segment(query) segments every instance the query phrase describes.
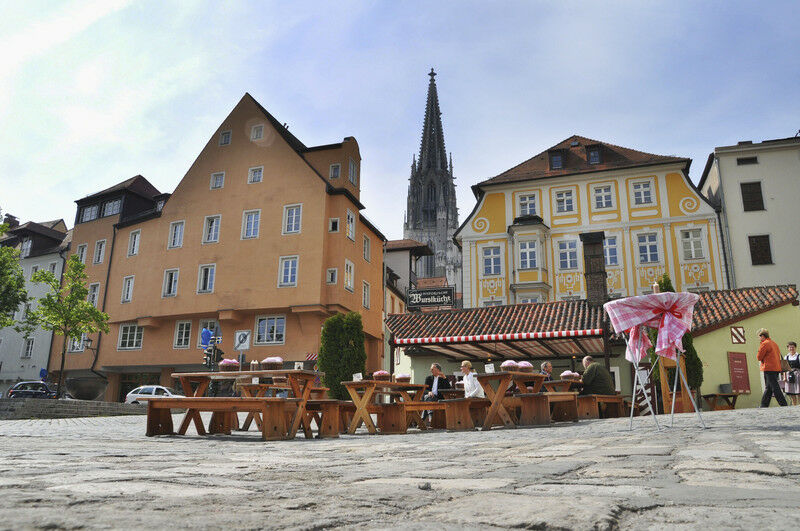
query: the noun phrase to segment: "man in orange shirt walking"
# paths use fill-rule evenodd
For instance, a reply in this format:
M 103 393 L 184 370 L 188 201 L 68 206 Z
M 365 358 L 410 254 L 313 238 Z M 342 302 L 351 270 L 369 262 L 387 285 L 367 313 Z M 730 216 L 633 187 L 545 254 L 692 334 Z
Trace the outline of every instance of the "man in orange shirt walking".
M 781 371 L 781 358 L 779 348 L 775 342 L 769 338 L 769 333 L 767 329 L 762 328 L 757 331 L 761 341 L 756 358 L 760 361 L 760 370 L 764 373 L 765 385 L 765 390 L 761 402 L 761 407 L 769 407 L 773 394 L 780 406 L 787 406 L 786 400 L 778 384 L 778 376 Z

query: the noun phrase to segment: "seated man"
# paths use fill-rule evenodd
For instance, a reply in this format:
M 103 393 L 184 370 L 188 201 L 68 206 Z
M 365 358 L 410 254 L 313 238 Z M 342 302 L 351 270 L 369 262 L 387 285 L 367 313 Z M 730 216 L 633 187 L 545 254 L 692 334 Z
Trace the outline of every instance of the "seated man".
M 613 377 L 607 369 L 598 362 L 595 362 L 591 356 L 584 356 L 582 363 L 585 370 L 582 377 L 583 388 L 580 392 L 581 395 L 599 394 L 600 395 L 616 395 Z
M 545 375 L 545 381 L 552 381 L 552 372 L 553 368 L 551 362 L 547 361 L 543 361 L 541 365 L 541 373 Z
M 450 389 L 451 387 L 450 383 L 443 373 L 440 364 L 434 363 L 430 367 L 431 375 L 426 377 L 425 384 L 426 388 L 423 400 L 426 401 L 440 401 L 443 397 L 440 391 L 444 389 Z M 432 412 L 425 410 L 422 415 L 423 420 Z

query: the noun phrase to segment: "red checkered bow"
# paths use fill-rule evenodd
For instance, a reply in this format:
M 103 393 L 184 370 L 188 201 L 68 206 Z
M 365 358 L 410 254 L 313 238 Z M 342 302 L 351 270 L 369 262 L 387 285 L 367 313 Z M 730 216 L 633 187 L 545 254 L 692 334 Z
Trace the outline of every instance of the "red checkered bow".
M 604 305 L 616 333 L 628 332 L 629 339 L 625 357 L 634 364 L 642 359 L 652 345 L 643 327 L 658 328 L 658 337 L 655 351 L 657 355 L 675 359 L 675 348 L 682 352 L 682 337 L 691 327 L 694 306 L 699 299 L 699 295 L 683 292 L 679 293 L 665 292 L 610 301 Z

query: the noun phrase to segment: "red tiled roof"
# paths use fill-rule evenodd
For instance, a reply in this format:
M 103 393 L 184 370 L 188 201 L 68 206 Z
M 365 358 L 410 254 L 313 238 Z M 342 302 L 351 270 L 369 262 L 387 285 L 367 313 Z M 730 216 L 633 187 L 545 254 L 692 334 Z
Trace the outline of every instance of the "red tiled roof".
M 522 181 L 577 174 L 594 172 L 612 169 L 627 168 L 665 163 L 678 162 L 685 164 L 687 174 L 691 159 L 680 157 L 658 155 L 639 151 L 579 136 L 573 135 L 556 145 L 536 155 L 530 159 L 490 179 L 480 182 L 477 186 L 510 182 Z M 554 150 L 561 150 L 565 155 L 562 169 L 551 170 L 548 153 Z M 601 162 L 596 164 L 589 164 L 587 146 L 599 146 L 601 151 Z
M 419 289 L 439 287 L 448 287 L 447 277 L 425 277 L 423 278 L 417 278 L 416 287 Z
M 399 240 L 388 240 L 385 247 L 386 251 L 409 250 L 413 250 L 417 249 L 430 252 L 431 256 L 433 254 L 427 245 L 412 239 L 403 239 Z
M 692 327 L 692 335 L 701 335 L 717 329 L 789 303 L 797 303 L 798 291 L 794 285 L 755 287 L 728 290 L 719 290 L 699 293 L 700 298 L 695 306 Z

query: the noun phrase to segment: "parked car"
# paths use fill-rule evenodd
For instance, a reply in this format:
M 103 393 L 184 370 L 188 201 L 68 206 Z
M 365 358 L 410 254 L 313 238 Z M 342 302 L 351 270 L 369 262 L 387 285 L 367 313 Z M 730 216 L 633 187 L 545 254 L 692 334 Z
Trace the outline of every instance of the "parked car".
M 22 381 L 24 382 L 19 382 L 9 389 L 6 396 L 9 398 L 56 398 L 56 391 L 50 388 L 46 383 L 39 381 Z
M 147 386 L 141 386 L 130 391 L 126 396 L 125 403 L 134 404 L 138 404 L 141 402 L 146 402 L 147 398 L 158 397 L 182 397 L 183 395 L 179 394 L 173 390 L 159 385 L 151 385 Z

